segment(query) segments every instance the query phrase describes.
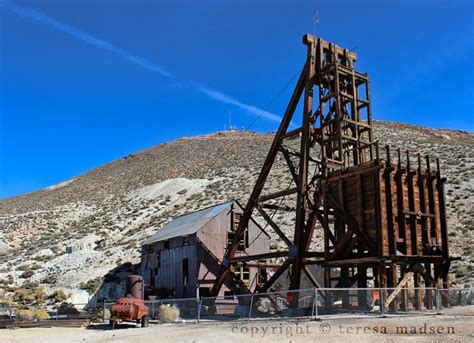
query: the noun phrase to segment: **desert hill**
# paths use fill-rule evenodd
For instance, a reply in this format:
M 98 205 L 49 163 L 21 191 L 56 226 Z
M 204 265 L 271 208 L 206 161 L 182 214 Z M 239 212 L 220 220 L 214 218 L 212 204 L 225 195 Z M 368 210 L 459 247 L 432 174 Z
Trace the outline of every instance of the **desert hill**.
M 76 289 L 99 282 L 108 271 L 125 262 L 136 262 L 139 258 L 141 242 L 163 224 L 177 215 L 234 198 L 245 205 L 274 135 L 249 132 L 233 131 L 180 139 L 129 155 L 59 184 L 35 192 L 0 200 L 0 280 L 8 279 L 18 284 L 28 281 L 42 283 L 48 286 Z M 473 283 L 472 263 L 474 258 L 474 134 L 460 131 L 438 130 L 391 122 L 376 122 L 374 132 L 381 146 L 388 145 L 441 158 L 442 174 L 447 177 L 446 191 L 451 253 L 463 257 L 452 265 L 453 284 L 461 286 Z M 281 189 L 290 179 L 281 160 L 273 175 L 269 190 Z M 289 229 L 291 224 L 283 215 L 276 219 Z M 280 243 L 273 239 L 272 246 L 277 247 Z

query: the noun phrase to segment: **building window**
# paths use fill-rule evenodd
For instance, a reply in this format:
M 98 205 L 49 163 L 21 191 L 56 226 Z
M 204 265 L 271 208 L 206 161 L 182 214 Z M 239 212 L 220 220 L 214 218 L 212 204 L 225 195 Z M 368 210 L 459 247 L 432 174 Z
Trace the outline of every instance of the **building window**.
M 237 250 L 239 251 L 243 251 L 248 247 L 249 243 L 248 231 L 247 229 L 244 233 L 243 237 L 240 240 L 239 245 Z M 230 246 L 235 236 L 235 232 L 228 232 L 227 237 L 227 245 Z
M 250 281 L 250 271 L 249 267 L 242 267 L 241 276 L 241 280 L 244 281 Z
M 182 269 L 183 275 L 183 284 L 185 288 L 188 285 L 189 281 L 189 267 L 188 258 L 184 258 L 183 261 Z
M 239 279 L 245 284 L 249 284 L 250 282 L 250 271 L 249 267 L 243 266 L 231 266 L 231 272 L 233 272 L 236 276 Z
M 170 244 L 169 240 L 167 240 L 163 242 L 163 249 L 169 249 L 170 245 Z
M 234 212 L 232 212 L 231 232 L 228 233 L 227 240 L 227 244 L 229 247 L 235 237 L 235 233 L 237 230 L 241 220 L 242 214 Z M 249 245 L 249 241 L 248 230 L 245 230 L 243 237 L 240 240 L 238 248 L 238 251 L 244 251 Z
M 233 217 L 232 230 L 235 231 L 237 230 L 241 220 L 242 215 L 239 213 L 233 212 Z

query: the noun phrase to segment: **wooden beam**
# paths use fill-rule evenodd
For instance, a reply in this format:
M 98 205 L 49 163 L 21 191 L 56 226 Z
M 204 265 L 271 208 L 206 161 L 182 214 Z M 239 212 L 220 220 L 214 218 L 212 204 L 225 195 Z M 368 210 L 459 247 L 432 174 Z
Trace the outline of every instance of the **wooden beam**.
M 293 180 L 297 186 L 299 182 L 299 177 L 295 167 L 288 151 L 282 144 L 280 147 L 280 151 L 281 151 L 284 157 L 291 174 L 292 174 Z
M 281 206 L 269 204 L 263 204 L 259 206 L 262 208 L 273 210 L 283 211 L 288 212 L 295 212 L 296 208 L 294 207 L 285 206 Z
M 276 281 L 290 265 L 292 261 L 293 260 L 287 259 L 281 266 L 270 278 L 263 286 L 259 287 L 255 290 L 259 293 L 265 293 L 271 285 L 273 285 Z
M 296 187 L 292 187 L 285 190 L 279 191 L 274 193 L 268 194 L 263 195 L 259 197 L 256 201 L 256 203 L 259 203 L 277 198 L 288 195 L 293 194 L 297 192 L 297 188 Z
M 364 232 L 360 231 L 359 224 L 351 214 L 346 211 L 344 212 L 341 208 L 336 199 L 328 192 L 327 197 L 335 211 L 335 213 L 343 218 L 348 225 L 352 232 L 355 233 L 359 240 L 375 255 L 377 255 L 377 249 L 371 241 L 365 234 Z
M 266 212 L 259 206 L 256 206 L 257 210 L 272 228 L 285 243 L 288 247 L 292 245 L 292 243 L 287 237 L 281 230 L 278 226 Z
M 261 260 L 273 258 L 287 257 L 288 255 L 288 251 L 276 251 L 278 252 L 263 253 L 265 254 L 249 255 L 233 257 L 230 261 L 232 262 L 230 263 L 249 261 Z
M 415 202 L 414 187 L 413 178 L 416 173 L 411 170 L 410 155 L 409 151 L 407 149 L 406 154 L 407 162 L 406 160 L 407 177 L 406 175 L 408 193 L 409 211 L 415 212 Z M 410 254 L 414 256 L 418 255 L 417 225 L 415 216 L 411 215 L 409 218 L 410 234 L 411 249 Z
M 384 302 L 384 308 L 387 312 L 391 303 L 397 296 L 405 285 L 406 285 L 409 280 L 409 279 L 414 273 L 410 271 L 406 273 L 395 289 L 388 297 Z
M 307 82 L 309 63 L 306 62 L 300 74 L 299 78 L 274 139 L 272 143 L 255 185 L 249 199 L 249 201 L 244 211 L 239 225 L 235 234 L 233 242 L 227 250 L 224 257 L 221 269 L 217 276 L 211 291 L 211 295 L 217 295 L 222 286 L 229 271 L 229 262 L 234 256 L 237 251 L 240 241 L 247 227 L 254 209 L 255 200 L 259 198 L 272 167 L 281 144 L 281 138 L 286 132 L 292 120 L 294 113 Z

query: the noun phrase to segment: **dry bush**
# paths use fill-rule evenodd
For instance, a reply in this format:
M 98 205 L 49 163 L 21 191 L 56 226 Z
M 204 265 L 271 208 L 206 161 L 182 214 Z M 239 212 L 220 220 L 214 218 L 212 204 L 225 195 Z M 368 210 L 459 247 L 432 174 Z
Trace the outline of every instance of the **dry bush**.
M 38 286 L 40 287 L 24 288 L 20 287 L 15 290 L 13 296 L 13 301 L 20 304 L 43 304 L 46 298 L 46 294 L 42 286 Z
M 180 311 L 176 306 L 165 305 L 161 305 L 158 310 L 158 318 L 161 323 L 173 323 L 177 321 L 179 319 Z
M 56 289 L 49 297 L 50 299 L 54 299 L 56 303 L 57 302 L 65 302 L 71 295 L 72 294 L 67 294 L 61 289 Z
M 17 311 L 16 314 L 19 319 L 24 320 L 44 320 L 49 318 L 48 314 L 45 310 L 41 309 L 33 308 L 35 309 L 22 309 Z

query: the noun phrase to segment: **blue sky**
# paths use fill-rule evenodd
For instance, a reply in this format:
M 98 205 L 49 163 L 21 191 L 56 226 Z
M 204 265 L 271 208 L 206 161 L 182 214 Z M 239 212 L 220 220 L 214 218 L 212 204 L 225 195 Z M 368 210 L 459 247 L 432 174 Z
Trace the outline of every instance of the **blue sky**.
M 232 112 L 232 124 L 238 128 L 247 127 L 298 72 L 305 58 L 305 47 L 301 41 L 302 34 L 313 32 L 312 14 L 318 8 L 320 21 L 316 28 L 318 36 L 348 48 L 354 48 L 359 57 L 358 70 L 370 73 L 374 119 L 407 122 L 437 128 L 447 128 L 474 131 L 473 80 L 474 43 L 474 1 L 269 1 L 143 1 L 0 1 L 0 197 L 7 197 L 39 189 L 75 176 L 100 165 L 142 149 L 180 137 L 202 134 L 224 129 Z M 262 132 L 274 131 L 292 90 L 292 83 L 250 128 Z

